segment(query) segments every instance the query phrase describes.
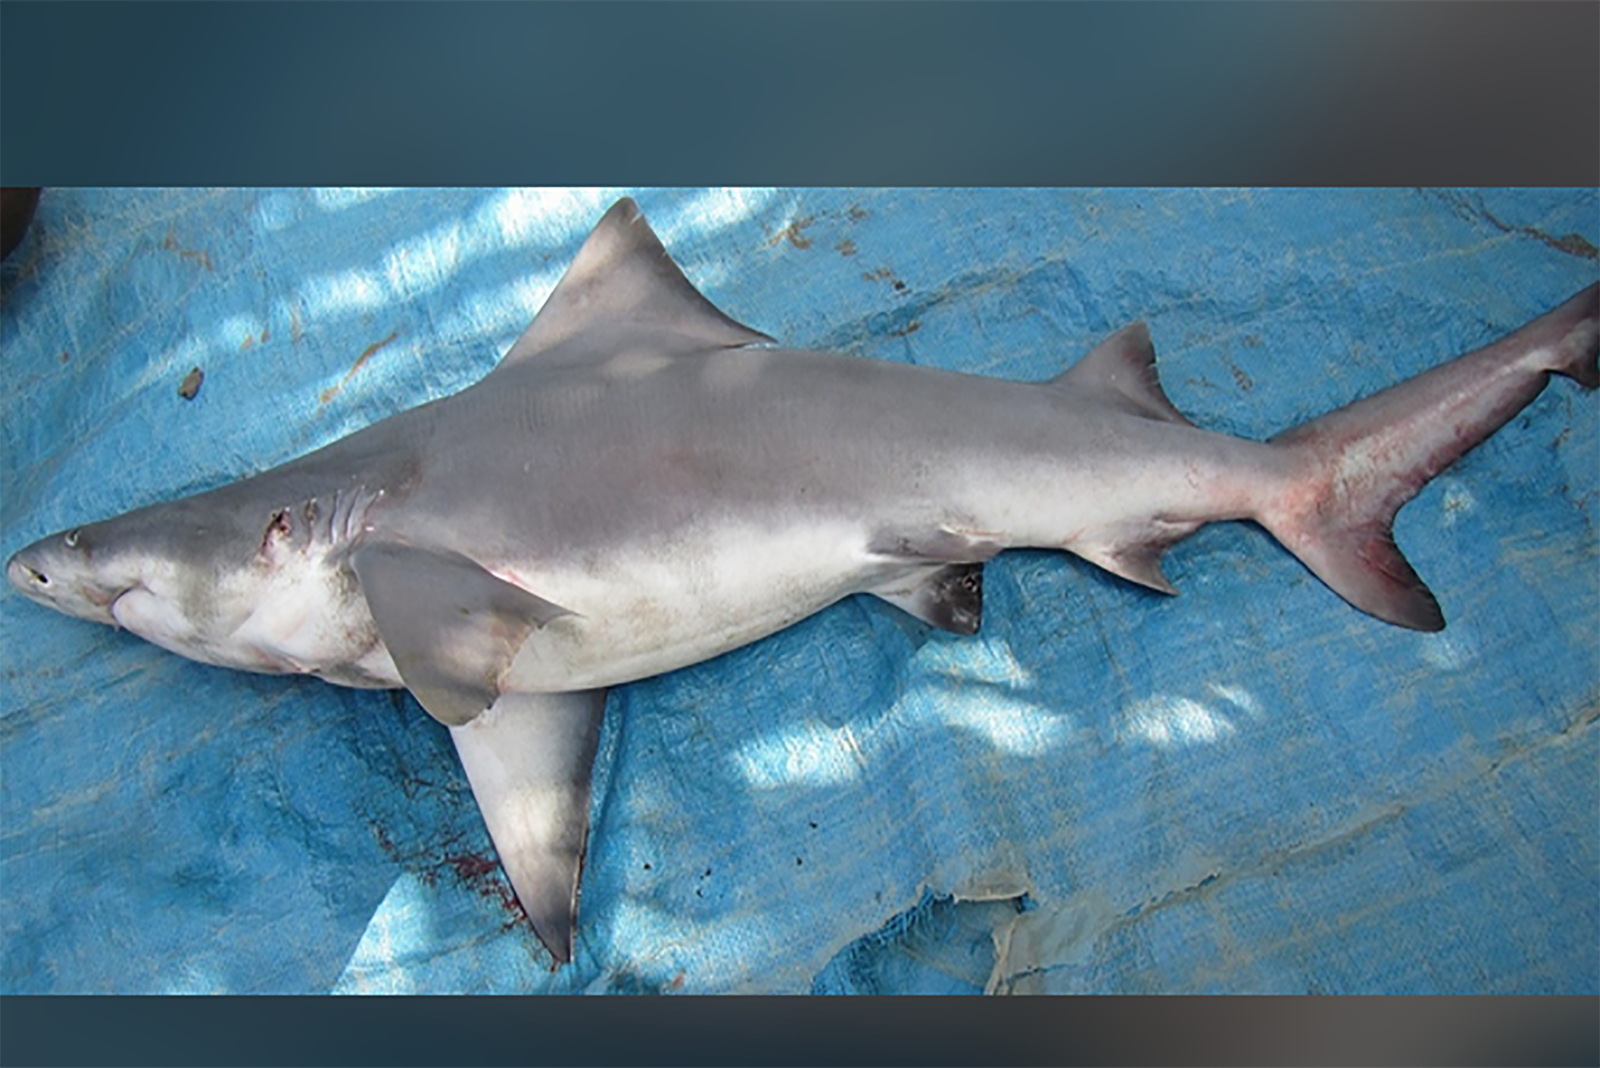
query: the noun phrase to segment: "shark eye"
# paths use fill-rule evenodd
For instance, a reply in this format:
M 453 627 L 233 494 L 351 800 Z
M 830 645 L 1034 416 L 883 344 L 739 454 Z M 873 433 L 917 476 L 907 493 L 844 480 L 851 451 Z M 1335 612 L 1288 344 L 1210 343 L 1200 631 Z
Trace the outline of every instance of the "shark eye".
M 66 548 L 70 549 L 74 549 L 78 547 L 80 539 L 80 531 L 76 528 L 67 532 L 63 538 L 63 542 Z

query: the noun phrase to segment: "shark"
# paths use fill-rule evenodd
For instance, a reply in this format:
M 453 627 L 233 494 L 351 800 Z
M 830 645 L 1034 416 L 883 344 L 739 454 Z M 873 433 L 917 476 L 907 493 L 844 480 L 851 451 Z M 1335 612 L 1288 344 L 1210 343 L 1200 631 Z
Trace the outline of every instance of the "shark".
M 1257 522 L 1350 606 L 1398 627 L 1432 632 L 1445 626 L 1440 604 L 1393 542 L 1393 517 L 1424 485 L 1534 401 L 1555 374 L 1600 388 L 1600 284 L 1590 286 L 1500 340 L 1264 441 L 1248 440 L 1196 427 L 1163 393 L 1146 324 L 1123 327 L 1053 379 L 1027 383 L 785 346 L 717 309 L 684 275 L 630 198 L 603 215 L 539 311 L 490 374 L 457 393 L 393 415 L 296 460 L 222 487 L 55 533 L 16 552 L 5 566 L 10 585 L 43 606 L 126 631 L 195 661 L 250 672 L 310 675 L 340 686 L 407 690 L 449 733 L 516 898 L 556 967 L 572 960 L 589 823 L 591 775 L 609 688 L 698 663 L 773 634 L 854 594 L 873 595 L 941 630 L 972 636 L 982 625 L 984 563 L 1010 547 L 1062 549 L 1151 591 L 1173 595 L 1162 555 L 1205 523 Z

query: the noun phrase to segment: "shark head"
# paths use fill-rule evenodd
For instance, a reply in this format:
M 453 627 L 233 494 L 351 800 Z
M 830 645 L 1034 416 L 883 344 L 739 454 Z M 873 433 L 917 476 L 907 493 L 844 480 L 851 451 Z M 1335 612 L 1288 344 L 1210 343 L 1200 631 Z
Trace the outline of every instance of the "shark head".
M 240 522 L 211 509 L 202 517 L 185 500 L 144 509 L 51 535 L 17 552 L 7 564 L 7 578 L 18 590 L 36 602 L 83 620 L 127 627 L 149 638 L 140 627 L 131 626 L 129 609 L 136 601 L 165 619 L 172 638 L 187 633 L 202 639 L 206 631 L 228 626 L 227 611 L 217 611 L 217 594 L 250 567 L 249 552 L 241 552 L 241 542 L 250 536 Z
M 350 519 L 349 507 L 318 522 L 320 501 L 310 499 L 290 506 L 215 499 L 210 493 L 139 510 L 46 537 L 15 553 L 5 568 L 10 583 L 34 601 L 80 619 L 121 627 L 163 648 L 200 661 L 239 669 L 272 672 L 319 672 L 349 663 L 372 643 L 365 614 L 352 619 L 347 609 L 359 598 L 352 575 L 342 562 L 341 545 L 328 537 L 333 522 Z
M 74 528 L 39 540 L 13 555 L 6 566 L 7 578 L 16 589 L 39 604 L 88 621 L 116 625 L 113 609 L 120 596 L 143 583 L 144 570 L 138 556 L 112 540 L 110 552 L 100 524 L 88 527 Z

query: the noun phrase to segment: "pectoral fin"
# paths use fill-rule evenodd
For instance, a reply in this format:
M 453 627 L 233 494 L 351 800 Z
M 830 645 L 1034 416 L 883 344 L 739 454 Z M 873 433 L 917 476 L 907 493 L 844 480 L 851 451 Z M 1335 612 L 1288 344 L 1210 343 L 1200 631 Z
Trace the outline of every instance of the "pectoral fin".
M 517 896 L 538 937 L 560 964 L 571 960 L 582 864 L 588 826 L 591 774 L 606 698 L 602 690 L 560 694 L 505 694 L 489 710 L 466 724 L 451 727 L 451 735 L 496 849 Z
M 500 697 L 500 682 L 531 631 L 571 612 L 501 580 L 462 554 L 389 543 L 364 545 L 350 559 L 379 632 L 405 684 L 430 715 L 452 728 L 479 716 Z

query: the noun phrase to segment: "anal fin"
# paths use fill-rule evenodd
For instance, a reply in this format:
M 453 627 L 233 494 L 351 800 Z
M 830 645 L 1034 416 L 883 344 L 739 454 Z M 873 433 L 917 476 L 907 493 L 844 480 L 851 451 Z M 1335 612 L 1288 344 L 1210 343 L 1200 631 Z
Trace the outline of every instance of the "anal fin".
M 979 632 L 982 616 L 983 564 L 974 563 L 945 565 L 918 569 L 866 591 L 890 603 L 928 624 L 957 634 L 970 635 Z
M 605 704 L 604 690 L 556 694 L 503 694 L 488 711 L 467 723 L 451 727 L 451 736 L 500 859 L 520 903 L 539 938 L 559 964 L 571 961 L 583 859 L 588 829 L 591 775 Z
M 1066 546 L 1069 551 L 1127 580 L 1161 593 L 1175 595 L 1177 590 L 1163 572 L 1161 562 L 1166 551 L 1200 527 L 1201 523 L 1190 521 L 1157 520 L 1152 528 L 1142 531 L 1139 536 L 1116 541 L 1110 544 L 1073 544 Z

